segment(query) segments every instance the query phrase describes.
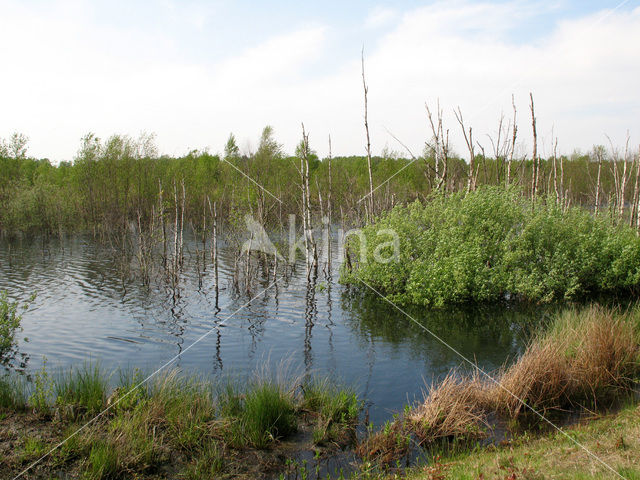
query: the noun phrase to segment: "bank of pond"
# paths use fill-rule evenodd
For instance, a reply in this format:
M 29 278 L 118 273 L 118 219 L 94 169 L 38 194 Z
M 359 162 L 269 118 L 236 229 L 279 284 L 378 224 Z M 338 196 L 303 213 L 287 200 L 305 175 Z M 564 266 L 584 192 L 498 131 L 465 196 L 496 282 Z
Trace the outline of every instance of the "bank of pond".
M 284 363 L 276 372 L 259 371 L 247 382 L 200 380 L 170 369 L 148 374 L 135 370 L 107 373 L 94 363 L 59 372 L 50 371 L 46 364 L 30 377 L 9 374 L 0 379 L 0 475 L 9 479 L 24 472 L 22 478 L 124 478 L 381 478 L 391 475 L 412 475 L 418 478 L 476 477 L 481 460 L 505 449 L 526 449 L 527 442 L 545 442 L 549 431 L 560 436 L 553 425 L 581 422 L 585 412 L 592 416 L 627 405 L 620 414 L 631 429 L 639 367 L 640 307 L 609 307 L 595 305 L 563 309 L 535 333 L 521 355 L 497 371 L 487 372 L 474 365 L 462 365 L 428 386 L 423 400 L 407 406 L 381 427 L 368 426 L 363 402 L 352 389 L 329 380 L 299 375 Z M 523 451 L 520 456 L 499 468 L 497 473 L 521 478 Z M 630 473 L 638 454 L 632 452 L 615 460 L 614 471 Z M 587 457 L 589 471 L 607 476 L 607 463 Z M 464 471 L 464 457 L 477 469 Z M 561 441 L 571 444 L 571 434 Z

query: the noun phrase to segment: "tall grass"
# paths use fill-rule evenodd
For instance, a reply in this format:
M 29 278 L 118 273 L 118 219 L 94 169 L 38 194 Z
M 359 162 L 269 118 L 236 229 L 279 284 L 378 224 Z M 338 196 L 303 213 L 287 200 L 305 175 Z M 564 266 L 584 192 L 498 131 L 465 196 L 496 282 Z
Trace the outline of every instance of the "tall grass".
M 26 407 L 28 396 L 28 388 L 25 380 L 23 377 L 12 374 L 6 374 L 0 377 L 0 409 L 22 410 Z
M 61 373 L 55 382 L 55 386 L 56 404 L 73 406 L 81 409 L 83 414 L 94 415 L 104 408 L 107 399 L 108 383 L 108 378 L 100 368 L 98 364 L 92 364 L 86 363 L 81 367 L 75 368 L 71 368 L 66 372 Z

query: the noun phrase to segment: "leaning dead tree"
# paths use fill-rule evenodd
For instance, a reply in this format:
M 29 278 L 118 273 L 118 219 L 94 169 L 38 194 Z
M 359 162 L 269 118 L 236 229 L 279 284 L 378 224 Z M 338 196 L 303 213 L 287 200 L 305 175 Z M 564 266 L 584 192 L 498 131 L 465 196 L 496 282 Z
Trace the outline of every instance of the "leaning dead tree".
M 468 135 L 464 122 L 460 107 L 458 107 L 458 111 L 454 110 L 456 118 L 461 127 L 467 147 L 469 151 L 469 171 L 467 185 L 467 193 L 475 190 L 476 186 L 475 162 L 474 145 L 472 131 L 472 127 L 468 127 Z
M 368 122 L 368 87 L 366 82 L 364 64 L 364 46 L 361 55 L 362 77 L 364 96 L 364 122 L 366 134 L 366 141 L 367 161 L 369 181 L 368 208 L 368 213 L 367 217 L 369 222 L 371 222 L 374 216 L 374 191 L 372 175 L 372 169 L 371 150 L 369 129 Z

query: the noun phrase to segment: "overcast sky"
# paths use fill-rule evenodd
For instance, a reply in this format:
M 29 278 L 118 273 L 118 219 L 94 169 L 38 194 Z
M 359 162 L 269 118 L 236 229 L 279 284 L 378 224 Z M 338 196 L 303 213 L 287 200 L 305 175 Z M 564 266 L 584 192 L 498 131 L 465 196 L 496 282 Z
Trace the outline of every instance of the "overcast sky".
M 633 146 L 640 144 L 640 0 L 616 1 L 392 1 L 254 2 L 242 1 L 56 1 L 0 0 L 0 138 L 19 130 L 30 137 L 30 154 L 56 161 L 73 159 L 83 134 L 91 131 L 104 138 L 114 133 L 137 135 L 143 131 L 156 133 L 160 151 L 175 156 L 196 148 L 220 153 L 230 132 L 235 134 L 242 150 L 254 148 L 262 128 L 269 123 L 289 153 L 301 137 L 301 122 L 305 123 L 312 147 L 325 156 L 330 133 L 334 155 L 365 153 L 360 55 L 364 44 L 369 97 L 369 116 L 374 154 L 386 147 L 401 150 L 389 131 L 419 154 L 429 136 L 424 106 L 425 101 L 434 107 L 438 97 L 457 153 L 465 152 L 451 109 L 459 106 L 479 142 L 490 148 L 489 135 L 495 135 L 501 111 L 510 118 L 512 93 L 517 101 L 522 152 L 531 145 L 528 93 L 534 94 L 543 154 L 550 153 L 552 130 L 558 137 L 560 150 L 567 153 L 607 142 L 605 133 L 617 144 L 623 144 L 628 129 Z

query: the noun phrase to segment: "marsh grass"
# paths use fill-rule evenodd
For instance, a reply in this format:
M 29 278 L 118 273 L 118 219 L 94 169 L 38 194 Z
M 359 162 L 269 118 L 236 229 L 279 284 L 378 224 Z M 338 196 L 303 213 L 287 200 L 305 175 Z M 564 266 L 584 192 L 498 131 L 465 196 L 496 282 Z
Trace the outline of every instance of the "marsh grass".
M 302 408 L 317 413 L 318 419 L 313 432 L 314 443 L 318 444 L 341 441 L 345 443 L 349 443 L 355 440 L 355 425 L 361 408 L 361 404 L 354 390 L 347 387 L 340 386 L 326 379 L 316 379 L 303 387 Z
M 13 453 L 7 462 L 17 467 L 35 455 L 44 453 L 43 448 L 71 437 L 45 460 L 45 467 L 72 471 L 89 479 L 132 478 L 161 475 L 169 469 L 178 473 L 181 478 L 214 478 L 223 475 L 258 471 L 261 466 L 242 462 L 250 458 L 259 463 L 268 458 L 269 469 L 283 460 L 275 452 L 280 441 L 296 432 L 300 421 L 313 424 L 326 440 L 344 432 L 347 425 L 355 426 L 360 403 L 352 390 L 343 389 L 327 381 L 311 382 L 304 396 L 301 376 L 291 375 L 282 365 L 274 375 L 262 370 L 243 383 L 217 382 L 182 375 L 173 369 L 141 385 L 146 376 L 138 370 L 126 370 L 107 375 L 97 364 L 90 363 L 56 374 L 48 373 L 46 359 L 43 368 L 35 374 L 33 384 L 29 385 L 12 375 L 0 378 L 0 407 L 5 415 L 0 421 L 9 419 L 34 425 L 34 436 L 19 441 L 20 449 Z M 105 411 L 102 415 L 81 432 L 76 431 L 87 419 Z M 110 392 L 109 385 L 118 385 Z
M 109 380 L 98 364 L 85 363 L 82 367 L 72 368 L 65 372 L 60 373 L 58 377 L 54 381 L 54 388 L 56 399 L 56 404 L 73 407 L 77 409 L 76 415 L 95 415 L 103 409 L 106 403 Z
M 28 396 L 28 387 L 24 378 L 14 374 L 6 374 L 0 378 L 0 409 L 23 410 L 26 408 Z
M 297 430 L 297 423 L 295 414 L 296 408 L 295 397 L 293 391 L 276 382 L 267 380 L 259 382 L 246 393 L 240 421 L 244 435 L 250 444 L 257 448 L 265 448 L 273 441 L 290 435 Z

